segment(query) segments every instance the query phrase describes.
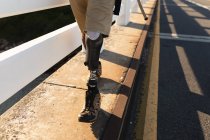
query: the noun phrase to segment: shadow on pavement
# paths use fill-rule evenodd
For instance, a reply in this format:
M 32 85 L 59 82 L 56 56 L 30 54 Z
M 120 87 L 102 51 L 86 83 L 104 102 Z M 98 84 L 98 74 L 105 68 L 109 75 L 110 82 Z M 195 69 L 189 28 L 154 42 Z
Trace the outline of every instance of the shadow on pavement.
M 210 116 L 210 85 L 209 87 L 210 79 L 210 47 L 209 43 L 178 41 L 160 39 L 160 54 L 159 75 L 158 108 L 158 139 L 163 140 L 173 140 L 177 139 L 192 140 L 196 139 L 203 140 L 210 135 L 209 131 L 210 127 L 208 124 L 209 120 L 206 116 Z M 167 8 L 169 13 L 165 12 L 164 5 L 161 5 L 160 32 L 165 33 L 174 33 L 169 25 L 172 23 L 177 34 L 209 36 L 210 32 L 207 32 L 195 18 L 195 17 L 188 15 L 183 8 L 178 7 L 173 5 L 178 5 L 173 1 L 166 1 L 166 4 L 172 4 L 173 6 L 169 5 L 165 5 Z M 188 2 L 182 1 L 197 12 L 203 15 L 209 22 L 210 16 L 210 11 L 196 6 Z M 173 22 L 169 21 L 170 15 L 173 19 Z M 163 3 L 163 0 L 160 1 Z
M 16 93 L 4 102 L 1 104 L 0 105 L 0 116 L 14 105 L 20 100 L 24 97 L 29 93 L 36 87 L 41 83 L 48 77 L 51 76 L 47 74 L 43 74 L 37 78 L 30 83 L 22 89 Z
M 136 23 L 134 22 L 129 22 L 126 27 L 128 27 L 138 29 L 145 30 L 144 26 L 147 26 L 148 28 L 148 25 Z M 143 16 L 143 15 L 142 14 L 142 16 Z M 147 16 L 148 16 L 148 15 L 147 14 Z
M 134 63 L 138 63 L 138 60 L 134 58 L 130 57 L 117 53 L 107 50 L 103 50 L 103 53 L 102 53 L 100 58 L 102 59 L 118 65 L 122 66 L 122 67 L 135 69 L 135 67 L 132 67 L 131 62 Z
M 36 87 L 40 84 L 46 79 L 54 72 L 67 62 L 67 61 L 76 55 L 81 49 L 81 47 L 80 47 L 74 51 L 70 54 L 64 58 L 52 67 L 44 73 L 35 79 L 12 96 L 4 102 L 1 104 L 0 105 L 0 116 L 6 111 L 9 109 L 25 96 L 28 94 Z
M 107 126 L 106 127 L 106 123 L 99 123 L 101 122 L 105 122 L 109 121 L 110 115 L 112 115 L 104 110 L 100 110 L 100 111 L 97 121 L 91 124 L 91 128 L 94 135 L 95 135 L 96 139 L 103 139 L 104 135 L 103 135 L 105 130 Z M 114 117 L 117 122 L 121 121 L 122 119 L 118 117 L 114 116 L 116 117 Z M 113 130 L 113 134 L 115 133 Z M 110 135 L 112 135 L 111 133 Z M 113 119 L 113 116 L 112 117 Z

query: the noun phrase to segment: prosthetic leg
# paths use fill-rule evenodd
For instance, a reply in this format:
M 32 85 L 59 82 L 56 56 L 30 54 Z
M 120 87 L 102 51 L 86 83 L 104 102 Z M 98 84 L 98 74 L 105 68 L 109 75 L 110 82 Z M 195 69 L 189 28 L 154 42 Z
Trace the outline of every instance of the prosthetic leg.
M 86 92 L 85 105 L 81 113 L 79 114 L 78 119 L 79 121 L 84 122 L 92 122 L 96 120 L 100 109 L 100 95 L 97 84 L 98 80 L 98 76 L 99 78 L 101 74 L 101 64 L 99 60 L 100 52 L 103 42 L 103 36 L 100 34 L 96 39 L 90 38 L 88 37 L 90 36 L 86 36 L 86 60 L 84 64 L 87 66 L 90 71 L 90 76 L 87 83 L 88 90 Z

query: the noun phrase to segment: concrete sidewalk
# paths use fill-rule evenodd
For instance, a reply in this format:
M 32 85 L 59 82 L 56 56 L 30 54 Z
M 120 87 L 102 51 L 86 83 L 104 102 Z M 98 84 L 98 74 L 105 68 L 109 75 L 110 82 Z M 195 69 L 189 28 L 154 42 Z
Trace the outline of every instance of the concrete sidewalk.
M 118 97 L 118 91 L 125 77 L 138 42 L 141 36 L 142 30 L 146 22 L 143 19 L 142 15 L 137 13 L 132 13 L 131 16 L 130 22 L 126 27 L 114 25 L 112 28 L 111 34 L 109 38 L 105 40 L 105 49 L 102 53 L 100 59 L 102 63 L 102 75 L 99 81 L 99 87 L 102 98 L 102 105 L 98 120 L 94 123 L 83 123 L 79 122 L 77 117 L 83 106 L 85 95 L 86 83 L 89 73 L 87 69 L 83 64 L 85 56 L 81 51 L 57 70 L 51 75 L 40 82 L 38 86 L 31 91 L 18 102 L 0 116 L 0 140 L 11 139 L 33 139 L 40 140 L 44 139 L 55 140 L 59 139 L 60 140 L 92 140 L 100 138 L 102 135 L 107 122 Z M 155 1 L 148 1 L 145 5 L 146 9 L 146 13 L 150 13 L 154 7 Z

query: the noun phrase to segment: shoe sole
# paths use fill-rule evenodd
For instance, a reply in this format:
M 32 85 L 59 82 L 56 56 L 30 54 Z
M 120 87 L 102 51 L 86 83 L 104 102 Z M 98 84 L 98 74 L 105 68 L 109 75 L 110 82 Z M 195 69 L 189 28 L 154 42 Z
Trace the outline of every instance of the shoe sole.
M 79 116 L 78 121 L 81 122 L 88 123 L 92 123 L 96 121 L 98 117 L 98 115 L 100 111 L 101 110 L 99 110 L 95 118 L 91 120 L 87 120 L 81 119 Z

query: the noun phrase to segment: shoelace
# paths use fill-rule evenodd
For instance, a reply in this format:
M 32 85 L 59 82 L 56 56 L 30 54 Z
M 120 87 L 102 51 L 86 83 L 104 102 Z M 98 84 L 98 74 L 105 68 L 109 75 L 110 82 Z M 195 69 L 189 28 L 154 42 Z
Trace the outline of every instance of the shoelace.
M 91 71 L 90 74 L 88 85 L 93 88 L 97 86 L 97 81 L 98 77 L 97 76 L 97 72 L 95 71 Z
M 93 80 L 97 80 L 97 71 L 91 71 L 90 74 L 90 79 Z

